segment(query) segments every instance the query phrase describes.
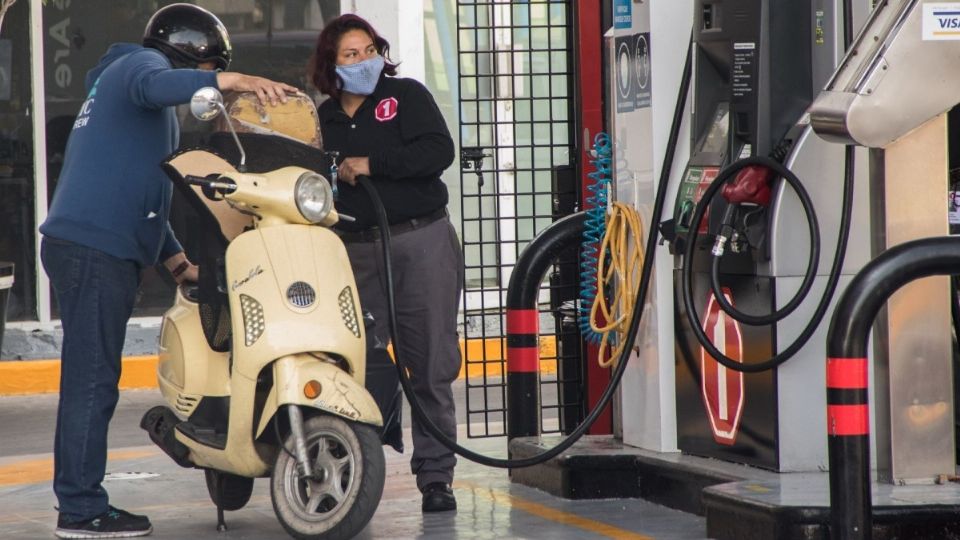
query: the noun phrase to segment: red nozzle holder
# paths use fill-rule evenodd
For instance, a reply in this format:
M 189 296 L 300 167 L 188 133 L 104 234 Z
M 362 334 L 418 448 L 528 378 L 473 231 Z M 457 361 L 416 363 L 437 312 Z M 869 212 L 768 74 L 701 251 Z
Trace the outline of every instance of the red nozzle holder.
M 770 185 L 773 178 L 773 171 L 761 165 L 751 165 L 740 170 L 733 182 L 725 184 L 721 191 L 722 196 L 731 204 L 749 203 L 764 206 L 768 206 L 771 196 L 771 190 Z

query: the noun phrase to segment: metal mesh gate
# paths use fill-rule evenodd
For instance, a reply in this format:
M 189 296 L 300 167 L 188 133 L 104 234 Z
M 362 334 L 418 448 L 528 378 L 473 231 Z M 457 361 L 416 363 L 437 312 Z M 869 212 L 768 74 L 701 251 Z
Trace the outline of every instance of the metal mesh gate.
M 573 211 L 578 196 L 573 162 L 572 1 L 536 0 L 511 2 L 500 0 L 457 0 L 461 173 L 461 228 L 466 267 L 464 302 L 467 376 L 466 399 L 469 438 L 505 435 L 505 293 L 515 261 L 528 242 L 555 219 Z M 582 378 L 578 335 L 572 318 L 576 293 L 576 249 L 557 263 L 540 296 L 541 428 L 543 432 L 569 431 L 582 418 Z

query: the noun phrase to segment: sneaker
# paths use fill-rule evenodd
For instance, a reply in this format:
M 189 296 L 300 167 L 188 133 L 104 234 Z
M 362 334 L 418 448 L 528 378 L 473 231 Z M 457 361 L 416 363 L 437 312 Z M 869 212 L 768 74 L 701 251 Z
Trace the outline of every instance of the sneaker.
M 59 538 L 75 539 L 122 538 L 144 536 L 149 535 L 152 531 L 152 526 L 147 516 L 137 515 L 109 506 L 107 511 L 89 520 L 78 522 L 69 522 L 61 515 L 58 519 L 57 528 L 54 534 Z
M 422 490 L 423 495 L 422 504 L 422 512 L 437 512 L 452 511 L 457 509 L 457 505 L 456 500 L 450 485 L 442 482 L 436 482 L 426 485 Z

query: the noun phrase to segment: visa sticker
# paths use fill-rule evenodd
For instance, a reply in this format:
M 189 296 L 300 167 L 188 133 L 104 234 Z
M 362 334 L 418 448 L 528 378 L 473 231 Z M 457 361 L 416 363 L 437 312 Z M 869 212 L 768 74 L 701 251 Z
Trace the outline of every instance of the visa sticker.
M 923 4 L 922 39 L 926 41 L 939 40 L 960 40 L 960 3 L 954 2 L 934 2 Z

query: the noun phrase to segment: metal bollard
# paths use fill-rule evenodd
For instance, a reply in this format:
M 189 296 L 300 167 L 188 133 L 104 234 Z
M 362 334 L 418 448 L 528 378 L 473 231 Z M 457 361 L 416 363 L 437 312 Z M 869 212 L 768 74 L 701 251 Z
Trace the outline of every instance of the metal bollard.
M 830 324 L 827 340 L 827 362 L 828 448 L 831 518 L 831 538 L 842 540 L 871 539 L 872 533 L 867 358 L 869 333 L 878 312 L 893 293 L 911 281 L 924 277 L 956 274 L 960 268 L 960 237 L 935 237 L 908 242 L 890 248 L 865 266 L 854 278 L 838 302 Z
M 521 253 L 511 275 L 507 290 L 506 306 L 507 344 L 507 426 L 508 438 L 540 435 L 539 343 L 538 338 L 539 316 L 537 301 L 540 285 L 553 260 L 567 248 L 580 243 L 586 214 L 579 212 L 556 221 L 539 234 Z

